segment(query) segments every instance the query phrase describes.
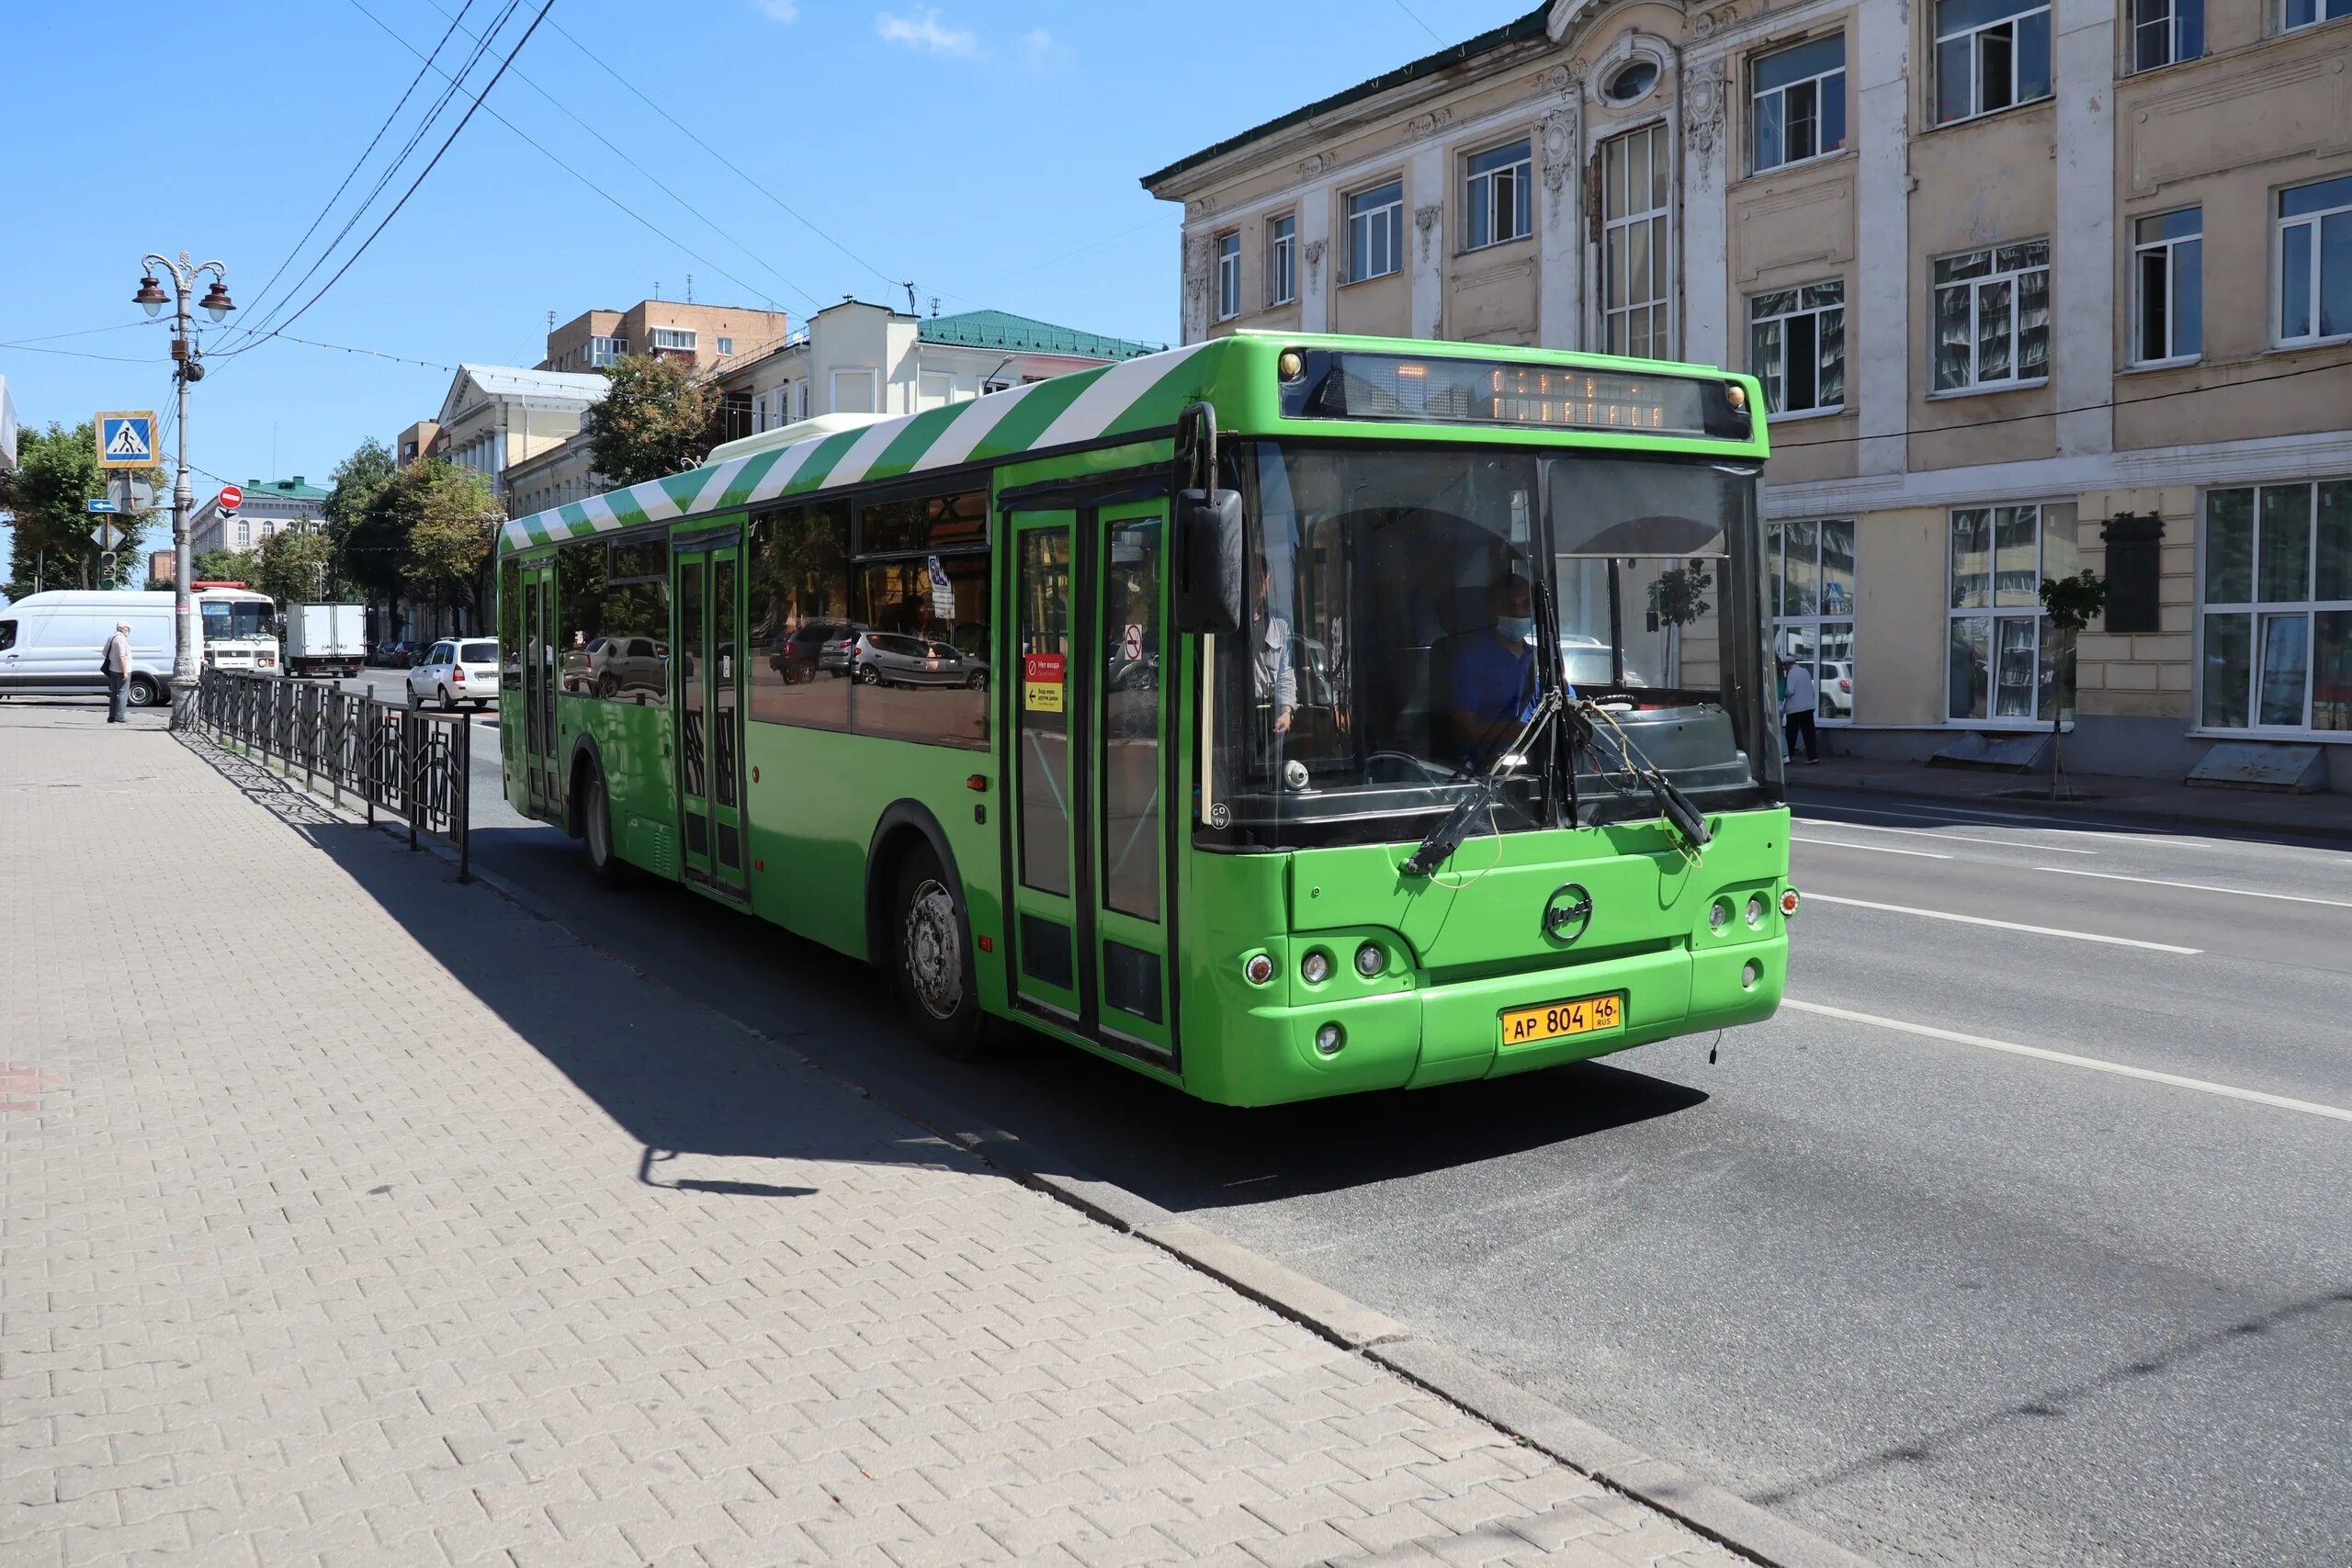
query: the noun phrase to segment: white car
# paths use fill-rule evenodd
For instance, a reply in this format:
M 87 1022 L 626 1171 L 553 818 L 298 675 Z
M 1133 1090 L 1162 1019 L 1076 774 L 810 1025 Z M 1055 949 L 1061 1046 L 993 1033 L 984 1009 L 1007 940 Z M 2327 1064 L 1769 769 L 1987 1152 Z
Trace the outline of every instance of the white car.
M 500 670 L 496 642 L 489 637 L 438 640 L 428 649 L 422 662 L 410 669 L 406 680 L 409 706 L 418 708 L 434 700 L 445 711 L 455 711 L 461 703 L 471 702 L 478 709 L 486 708 L 498 698 Z

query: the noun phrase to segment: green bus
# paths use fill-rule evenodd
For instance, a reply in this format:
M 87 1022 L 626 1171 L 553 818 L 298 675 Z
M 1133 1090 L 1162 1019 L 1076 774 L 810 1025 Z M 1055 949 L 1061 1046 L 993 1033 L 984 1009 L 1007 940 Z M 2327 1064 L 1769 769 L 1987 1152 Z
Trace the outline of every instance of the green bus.
M 508 523 L 498 551 L 503 789 L 515 807 L 582 839 L 599 878 L 666 877 L 874 966 L 932 1046 L 965 1055 L 1011 1019 L 1209 1100 L 1242 1106 L 1508 1075 L 1771 1015 L 1786 979 L 1789 842 L 1756 491 L 1767 445 L 1756 381 L 1703 367 L 1465 344 L 1242 333 L 901 416 L 825 415 L 722 446 L 703 467 Z

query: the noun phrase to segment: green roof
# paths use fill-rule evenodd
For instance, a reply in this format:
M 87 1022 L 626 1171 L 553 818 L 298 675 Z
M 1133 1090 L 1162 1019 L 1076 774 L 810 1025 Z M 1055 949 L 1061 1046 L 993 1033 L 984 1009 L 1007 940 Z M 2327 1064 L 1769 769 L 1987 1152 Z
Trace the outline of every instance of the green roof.
M 324 502 L 332 493 L 329 489 L 308 483 L 305 477 L 298 475 L 289 479 L 263 480 L 248 479 L 242 488 L 249 499 L 276 498 L 292 500 Z
M 1076 330 L 1003 311 L 983 310 L 922 319 L 919 326 L 919 341 L 987 349 L 1058 354 L 1122 360 L 1154 353 L 1163 346 Z
M 1338 108 L 1458 64 L 1497 47 L 1544 36 L 1551 6 L 1548 0 L 1528 14 L 1454 45 L 1312 103 L 1223 141 L 1142 177 L 1140 183 L 1148 190 L 1161 182 L 1270 134 L 1309 120 Z

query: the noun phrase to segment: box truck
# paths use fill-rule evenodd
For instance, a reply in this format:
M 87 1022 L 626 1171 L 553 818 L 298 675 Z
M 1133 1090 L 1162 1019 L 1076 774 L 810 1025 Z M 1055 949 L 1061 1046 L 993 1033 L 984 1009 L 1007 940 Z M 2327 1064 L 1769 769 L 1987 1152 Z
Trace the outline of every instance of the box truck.
M 364 605 L 339 604 L 300 604 L 288 606 L 286 617 L 285 655 L 287 672 L 291 675 L 321 674 L 350 676 L 360 674 L 367 654 Z

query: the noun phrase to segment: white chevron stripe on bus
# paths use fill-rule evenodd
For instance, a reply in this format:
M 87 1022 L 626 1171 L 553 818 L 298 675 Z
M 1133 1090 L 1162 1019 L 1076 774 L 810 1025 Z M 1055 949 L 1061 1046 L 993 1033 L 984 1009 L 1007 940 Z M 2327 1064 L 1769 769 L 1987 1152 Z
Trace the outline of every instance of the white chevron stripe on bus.
M 1091 440 L 1102 434 L 1108 426 L 1139 401 L 1158 382 L 1206 345 L 1197 344 L 1184 349 L 1132 359 L 1108 367 L 1057 416 L 1032 445 L 1038 450 Z

